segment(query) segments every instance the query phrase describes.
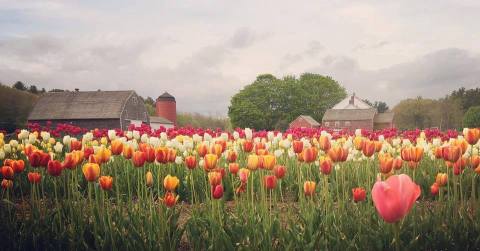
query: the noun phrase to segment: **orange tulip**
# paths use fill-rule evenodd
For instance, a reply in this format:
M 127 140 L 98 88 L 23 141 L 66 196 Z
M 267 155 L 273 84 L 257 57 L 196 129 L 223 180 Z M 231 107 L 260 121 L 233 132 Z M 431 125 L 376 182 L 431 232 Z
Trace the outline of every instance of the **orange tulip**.
M 235 151 L 231 150 L 230 149 L 227 153 L 227 161 L 231 163 L 236 161 L 237 159 L 237 153 Z
M 265 143 L 261 142 L 257 142 L 256 144 L 255 142 L 255 150 L 257 155 L 263 155 L 264 152 L 265 154 L 266 147 Z
M 326 152 L 327 151 L 331 148 L 331 144 L 329 138 L 326 136 L 325 135 L 321 135 L 319 138 L 319 145 L 320 149 Z
M 163 201 L 166 206 L 170 208 L 171 207 L 175 206 L 178 200 L 178 196 L 175 196 L 172 192 L 168 191 L 167 191 L 164 196 Z
M 221 151 L 222 153 L 226 150 L 227 144 L 227 142 L 223 140 L 219 140 L 215 141 L 215 144 L 217 144 L 221 146 L 222 147 Z
M 200 143 L 202 144 L 197 145 L 197 151 L 200 157 L 204 157 L 208 152 L 208 146 L 204 143 Z
M 164 179 L 164 188 L 169 191 L 174 191 L 179 184 L 179 179 L 177 177 L 169 175 L 167 175 Z
M 443 147 L 436 147 L 434 151 L 435 157 L 436 159 L 440 159 L 443 158 Z
M 394 159 L 393 162 L 393 168 L 396 170 L 400 170 L 402 168 L 403 164 L 403 159 L 402 161 L 401 157 L 398 157 Z
M 133 165 L 136 167 L 142 167 L 146 161 L 146 156 L 145 152 L 139 151 L 135 151 L 133 154 L 132 159 Z
M 480 129 L 478 128 L 474 128 L 470 129 L 467 129 L 465 135 L 464 133 L 464 137 L 466 140 L 470 145 L 474 145 L 477 143 L 480 138 Z
M 204 157 L 204 169 L 208 171 L 213 169 L 216 168 L 218 159 L 217 155 L 208 153 Z
M 362 137 L 358 137 L 358 136 L 354 138 L 353 143 L 356 149 L 358 150 L 362 150 L 363 144 L 363 139 Z
M 461 157 L 462 153 L 460 147 L 452 145 L 453 146 L 446 146 L 442 148 L 442 155 L 444 160 L 452 162 L 455 162 Z
M 17 161 L 12 161 L 10 165 L 15 173 L 19 173 L 23 172 L 24 168 L 25 168 L 25 164 L 23 160 L 15 160 Z
M 4 179 L 3 179 L 1 183 L 1 185 L 2 189 L 6 190 L 12 188 L 13 186 L 13 182 L 12 180 Z
M 169 148 L 168 151 L 168 161 L 172 163 L 175 162 L 176 156 L 177 151 L 175 149 Z
M 147 162 L 152 163 L 155 161 L 156 157 L 156 152 L 154 148 L 149 146 L 147 146 L 142 150 L 145 154 L 145 158 Z
M 24 149 L 24 152 L 26 156 L 28 156 L 32 153 L 37 149 L 34 145 L 28 144 L 27 144 Z
M 302 141 L 294 140 L 292 144 L 294 152 L 298 154 L 303 152 L 303 143 Z
M 305 148 L 303 151 L 303 159 L 306 163 L 310 163 L 315 161 L 317 157 L 318 151 L 315 147 L 311 147 L 309 148 Z
M 257 151 L 256 149 L 256 154 L 260 156 L 267 155 L 269 153 L 268 150 L 264 149 L 258 149 Z
M 185 165 L 186 165 L 188 169 L 195 169 L 196 165 L 197 165 L 196 161 L 196 157 L 192 155 L 185 157 Z
M 100 148 L 97 153 L 96 156 L 101 162 L 101 163 L 105 163 L 108 162 L 111 156 L 111 151 L 109 149 L 105 148 Z
M 113 182 L 113 178 L 110 176 L 101 176 L 99 179 L 100 187 L 104 190 L 111 190 Z
M 268 170 L 272 170 L 274 167 L 276 163 L 276 157 L 273 155 L 264 155 L 263 158 L 263 168 Z
M 97 180 L 100 174 L 100 167 L 98 164 L 94 163 L 87 163 L 83 166 L 82 171 L 83 173 L 85 178 L 88 182 L 92 182 Z
M 164 164 L 168 163 L 169 159 L 169 149 L 166 147 L 160 147 L 155 150 L 155 157 L 157 162 L 160 163 Z
M 88 159 L 88 163 L 92 163 L 101 164 L 101 161 L 97 155 L 91 154 L 93 155 L 90 155 Z
M 220 157 L 222 153 L 223 148 L 222 145 L 218 144 L 214 144 L 210 149 L 209 153 L 217 155 L 217 157 Z
M 253 142 L 250 140 L 245 140 L 242 145 L 242 148 L 244 152 L 250 153 L 253 149 Z
M 229 163 L 229 172 L 233 174 L 234 175 L 236 175 L 238 173 L 239 169 L 239 164 L 237 163 Z
M 460 147 L 461 151 L 461 155 L 463 155 L 466 151 L 468 147 L 468 142 L 464 139 L 457 139 L 452 142 L 452 145 L 459 147 Z
M 111 143 L 111 150 L 113 155 L 120 155 L 123 151 L 123 142 L 117 139 L 118 140 L 113 140 Z
M 446 185 L 448 181 L 448 175 L 445 173 L 438 173 L 436 177 L 436 181 L 435 181 L 438 186 L 442 187 Z
M 222 176 L 221 173 L 213 171 L 208 173 L 208 177 L 210 185 L 213 187 L 217 185 L 221 184 L 222 180 Z
M 390 173 L 393 167 L 393 161 L 394 161 L 392 157 L 388 156 L 380 158 L 379 157 L 380 168 L 380 172 L 384 174 Z
M 374 141 L 375 147 L 375 152 L 380 152 L 381 148 L 382 150 L 383 143 L 379 141 Z
M 470 162 L 470 167 L 475 168 L 480 165 L 480 156 L 476 155 L 472 156 L 471 155 Z
M 28 179 L 30 183 L 35 184 L 40 183 L 41 179 L 41 177 L 42 177 L 40 173 L 34 172 L 29 172 L 27 176 Z
M 12 167 L 10 166 L 4 166 L 1 168 L 1 172 L 4 179 L 13 179 L 14 175 L 14 171 Z
M 259 156 L 254 154 L 252 154 L 248 156 L 247 161 L 247 168 L 251 170 L 256 170 L 259 166 Z
M 147 187 L 152 187 L 153 185 L 153 176 L 151 172 L 149 171 L 148 170 L 145 176 L 146 182 Z
M 342 147 L 341 146 L 337 146 L 330 149 L 329 149 L 327 153 L 331 160 L 335 162 L 345 162 L 348 156 L 348 151 Z
M 123 148 L 122 151 L 122 155 L 123 155 L 125 159 L 131 159 L 134 151 L 133 147 L 127 144 L 122 147 Z
M 363 141 L 362 146 L 362 150 L 363 154 L 367 157 L 371 157 L 375 152 L 375 142 L 371 141 L 366 139 L 366 140 Z
M 316 183 L 313 181 L 305 181 L 304 186 L 304 194 L 307 196 L 312 196 L 315 192 Z

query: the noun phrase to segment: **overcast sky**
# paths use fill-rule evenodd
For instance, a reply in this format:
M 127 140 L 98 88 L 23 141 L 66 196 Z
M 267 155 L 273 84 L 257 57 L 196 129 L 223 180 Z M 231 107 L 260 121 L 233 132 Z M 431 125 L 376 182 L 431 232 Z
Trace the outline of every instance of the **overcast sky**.
M 223 116 L 227 113 L 230 97 L 262 73 L 271 73 L 279 77 L 311 72 L 332 76 L 344 86 L 349 93 L 355 92 L 358 96 L 372 100 L 382 100 L 393 106 L 401 99 L 418 96 L 438 98 L 461 86 L 469 88 L 480 87 L 480 0 L 465 1 L 419 0 L 409 1 L 253 1 L 182 1 L 104 1 L 38 1 L 0 0 L 0 83 L 11 84 L 18 80 L 49 89 L 55 88 L 89 90 L 117 90 L 134 89 L 138 94 L 155 98 L 166 90 L 177 98 L 177 110 L 185 112 L 198 112 L 209 115 Z

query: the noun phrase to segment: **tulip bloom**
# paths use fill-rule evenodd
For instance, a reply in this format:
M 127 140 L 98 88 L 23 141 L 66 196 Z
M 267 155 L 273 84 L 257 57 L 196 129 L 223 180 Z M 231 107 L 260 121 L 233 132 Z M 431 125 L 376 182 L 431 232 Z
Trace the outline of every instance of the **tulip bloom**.
M 40 183 L 42 177 L 40 173 L 34 172 L 29 172 L 27 176 L 28 179 L 30 183 L 35 184 Z
M 439 185 L 437 183 L 433 183 L 431 187 L 430 188 L 431 195 L 434 196 L 438 195 L 439 191 Z
M 111 156 L 111 151 L 108 149 L 103 147 L 101 148 L 100 148 L 96 154 L 96 157 L 102 162 L 100 163 L 104 163 L 108 162 Z
M 248 156 L 247 161 L 247 168 L 251 170 L 256 170 L 259 166 L 259 156 L 255 154 L 252 154 Z
M 316 183 L 313 181 L 305 181 L 304 186 L 304 192 L 305 196 L 311 196 L 315 193 Z
M 278 165 L 274 167 L 273 171 L 275 175 L 278 178 L 276 179 L 281 179 L 285 176 L 286 172 L 286 167 L 284 166 Z
M 249 173 L 250 175 L 250 170 L 245 168 L 241 168 L 238 173 L 239 175 L 240 180 L 242 183 L 246 183 L 248 181 Z
M 24 171 L 25 165 L 25 164 L 23 160 L 15 160 L 10 163 L 10 165 L 15 173 L 20 173 Z
M 421 193 L 420 187 L 412 181 L 408 175 L 402 174 L 400 175 L 392 175 L 385 181 L 377 181 L 372 190 L 372 198 L 377 211 L 384 220 L 389 223 L 394 223 L 399 221 L 406 216 L 411 209 Z
M 111 143 L 111 150 L 113 155 L 118 155 L 122 154 L 123 150 L 123 142 L 117 139 L 118 140 L 113 140 Z
M 268 175 L 264 176 L 264 183 L 266 188 L 270 190 L 274 189 L 276 186 L 277 181 L 276 176 L 272 175 Z
M 14 175 L 14 171 L 12 167 L 10 166 L 2 166 L 1 170 L 2 176 L 5 179 L 13 179 Z
M 362 152 L 366 157 L 370 157 L 374 154 L 376 149 L 375 148 L 375 143 L 376 142 L 365 139 L 362 143 Z
M 310 163 L 315 161 L 317 157 L 318 151 L 315 147 L 311 147 L 303 150 L 303 159 L 306 163 Z
M 110 176 L 101 176 L 99 179 L 100 187 L 104 190 L 111 190 L 113 182 L 113 178 Z
M 208 175 L 209 182 L 212 187 L 216 187 L 214 186 L 221 184 L 222 180 L 222 176 L 220 172 L 219 172 L 211 171 L 213 172 L 209 172 Z
M 13 186 L 13 182 L 12 180 L 4 179 L 3 179 L 1 183 L 1 185 L 2 189 L 6 190 L 12 188 Z
M 123 148 L 122 150 L 122 154 L 125 159 L 131 159 L 134 151 L 133 147 L 127 144 L 122 147 Z
M 354 202 L 360 202 L 365 200 L 366 198 L 366 192 L 364 188 L 358 187 L 353 189 L 352 190 L 353 198 Z
M 204 155 L 204 169 L 208 171 L 208 170 L 212 170 L 212 169 L 216 168 L 217 164 L 218 156 L 214 154 L 209 154 L 211 153 Z
M 390 173 L 393 167 L 393 158 L 389 156 L 385 156 L 383 157 L 379 157 L 380 172 L 384 174 Z
M 167 152 L 167 157 L 168 161 L 172 163 L 175 162 L 176 156 L 177 151 L 175 149 L 169 148 Z
M 446 146 L 442 148 L 442 154 L 443 158 L 445 161 L 456 162 L 462 155 L 462 153 L 460 147 L 454 146 Z
M 298 154 L 303 152 L 303 143 L 302 141 L 294 140 L 292 144 L 293 150 L 294 152 Z
M 237 159 L 237 153 L 235 151 L 231 150 L 230 149 L 227 153 L 227 158 L 226 158 L 229 163 L 235 162 Z
M 332 164 L 333 166 L 332 160 L 328 157 L 322 158 L 324 157 L 322 157 L 319 162 L 320 166 L 320 171 L 325 175 L 329 175 L 331 173 L 332 169 Z
M 146 147 L 145 147 L 143 151 L 145 154 L 146 161 L 150 163 L 154 162 L 156 158 L 156 154 L 155 149 L 149 146 L 148 146 Z M 168 152 L 167 153 L 168 155 Z
M 353 143 L 354 145 L 356 150 L 362 150 L 363 142 L 364 139 L 361 137 L 357 136 L 353 139 Z
M 198 153 L 200 157 L 204 157 L 208 152 L 208 148 L 206 144 L 204 143 L 202 143 L 197 146 L 197 153 Z
M 70 151 L 77 150 L 81 150 L 82 148 L 82 142 L 75 139 L 72 139 L 70 142 Z
M 270 155 L 271 154 L 267 155 L 263 155 L 263 168 L 268 170 L 272 170 L 274 167 L 276 163 L 276 157 L 274 155 Z
M 179 183 L 179 179 L 177 177 L 169 175 L 167 175 L 164 179 L 164 188 L 169 191 L 173 192 L 175 190 Z
M 242 145 L 242 148 L 244 152 L 250 153 L 253 149 L 253 142 L 250 140 L 245 140 Z
M 144 166 L 144 165 L 146 161 L 146 156 L 145 152 L 139 151 L 135 151 L 132 156 L 132 161 L 134 166 L 136 167 L 140 167 Z
M 60 162 L 57 160 L 50 160 L 47 165 L 47 172 L 52 176 L 60 176 L 62 172 L 63 168 L 61 162 Z
M 92 182 L 97 180 L 100 174 L 100 167 L 98 164 L 94 163 L 87 163 L 83 166 L 82 171 L 83 173 L 85 178 L 88 182 Z
M 149 171 L 148 170 L 145 176 L 146 182 L 147 187 L 152 187 L 153 185 L 153 176 L 151 172 Z
M 219 157 L 220 157 L 223 151 L 222 152 L 223 148 L 222 145 L 218 144 L 214 144 L 210 149 L 209 153 L 217 155 Z
M 403 160 L 399 157 L 398 157 L 393 160 L 393 164 L 392 165 L 395 170 L 400 170 L 402 168 L 403 164 Z
M 331 145 L 330 141 L 328 137 L 324 135 L 321 135 L 319 138 L 319 145 L 320 149 L 324 151 L 324 152 L 328 151 L 331 147 Z
M 464 137 L 466 140 L 470 145 L 474 145 L 479 141 L 480 137 L 480 129 L 476 128 L 471 128 L 473 129 L 467 129 L 465 133 L 464 132 Z
M 170 208 L 171 207 L 175 206 L 176 202 L 177 204 L 178 196 L 175 196 L 172 192 L 168 191 L 167 191 L 164 196 L 163 201 L 166 206 Z
M 476 167 L 480 165 L 480 156 L 476 155 L 472 156 L 471 155 L 470 162 L 470 167 L 475 169 Z
M 197 164 L 196 161 L 196 157 L 192 155 L 185 157 L 185 165 L 186 165 L 188 169 L 192 170 L 193 168 L 194 170 Z
M 84 158 L 87 159 L 89 158 L 89 156 L 93 155 L 94 151 L 93 147 L 85 147 L 83 151 L 84 155 Z
M 211 191 L 213 199 L 219 199 L 223 197 L 224 190 L 222 185 L 220 184 L 219 184 L 214 187 L 212 187 Z
M 436 179 L 435 183 L 440 187 L 442 187 L 446 185 L 448 181 L 448 175 L 445 173 L 438 173 L 436 177 Z
M 229 163 L 229 172 L 233 174 L 234 175 L 236 175 L 238 173 L 239 169 L 239 164 L 237 163 Z
M 342 147 L 341 146 L 337 146 L 330 149 L 329 149 L 327 153 L 330 158 L 333 162 L 345 162 L 348 156 L 348 151 Z

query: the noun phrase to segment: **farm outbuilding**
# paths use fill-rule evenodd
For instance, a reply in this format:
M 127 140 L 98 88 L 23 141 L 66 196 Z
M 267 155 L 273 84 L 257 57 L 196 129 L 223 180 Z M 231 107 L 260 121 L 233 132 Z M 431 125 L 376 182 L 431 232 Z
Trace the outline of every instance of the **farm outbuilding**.
M 289 128 L 319 128 L 321 124 L 314 119 L 310 116 L 304 115 L 300 115 L 293 121 L 289 124 Z
M 74 125 L 89 129 L 102 128 L 116 128 L 125 129 L 131 124 L 149 123 L 149 117 L 143 101 L 132 89 L 127 91 L 81 91 L 49 92 L 42 95 L 35 105 L 28 118 L 28 122 L 33 123 L 38 123 L 43 125 L 50 120 L 52 124 L 65 123 Z

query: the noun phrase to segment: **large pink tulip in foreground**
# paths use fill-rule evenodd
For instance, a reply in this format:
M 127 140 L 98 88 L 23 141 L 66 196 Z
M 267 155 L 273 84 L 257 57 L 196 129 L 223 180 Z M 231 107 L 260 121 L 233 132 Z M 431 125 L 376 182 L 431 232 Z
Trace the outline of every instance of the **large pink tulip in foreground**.
M 395 223 L 402 219 L 409 212 L 413 205 L 420 195 L 421 191 L 419 186 L 415 183 L 412 180 L 408 175 L 402 174 L 398 175 L 394 175 L 390 177 L 385 181 L 377 181 L 373 187 L 372 192 L 372 198 L 375 206 L 378 212 L 385 221 L 389 223 Z

